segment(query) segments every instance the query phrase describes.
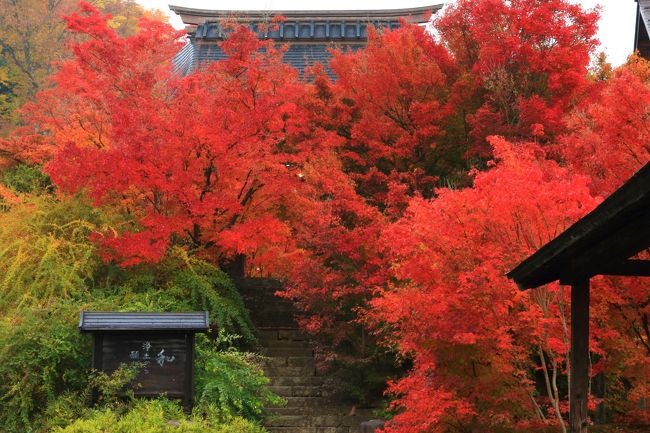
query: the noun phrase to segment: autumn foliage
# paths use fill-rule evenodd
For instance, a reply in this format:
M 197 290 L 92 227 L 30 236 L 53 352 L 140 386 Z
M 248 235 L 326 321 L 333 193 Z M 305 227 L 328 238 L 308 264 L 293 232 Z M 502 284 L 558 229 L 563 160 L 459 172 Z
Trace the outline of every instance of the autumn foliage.
M 395 277 L 397 281 L 373 301 L 369 317 L 372 322 L 392 329 L 387 339 L 405 355 L 415 353 L 414 375 L 394 383 L 391 390 L 403 396 L 400 401 L 411 409 L 393 419 L 396 425 L 390 432 L 410 427 L 414 431 L 425 431 L 445 419 L 452 419 L 470 429 L 503 428 L 510 426 L 530 427 L 531 414 L 538 414 L 540 423 L 555 410 L 559 399 L 544 392 L 535 407 L 533 393 L 535 379 L 528 374 L 532 365 L 551 381 L 566 360 L 568 345 L 566 294 L 554 284 L 522 294 L 504 275 L 519 262 L 551 239 L 599 201 L 589 194 L 588 178 L 573 176 L 556 162 L 546 159 L 543 151 L 534 143 L 510 143 L 500 138 L 491 138 L 496 163 L 491 170 L 475 174 L 473 187 L 462 190 L 439 189 L 435 200 L 412 199 L 404 218 L 386 228 L 384 236 L 394 240 L 389 248 Z M 536 200 L 519 200 L 534 195 Z
M 179 34 L 163 24 L 143 18 L 137 34 L 121 38 L 107 25 L 108 19 L 86 3 L 67 18 L 68 27 L 81 35 L 71 59 L 52 77 L 53 85 L 22 110 L 25 126 L 1 143 L 2 150 L 14 158 L 43 164 L 59 194 L 83 194 L 118 215 L 115 229 L 94 235 L 102 257 L 124 266 L 158 261 L 174 246 L 219 266 L 245 254 L 249 273 L 275 276 L 287 282 L 284 294 L 301 309 L 300 323 L 328 348 L 328 359 L 355 358 L 371 364 L 382 346 L 413 367 L 388 383 L 394 416 L 385 429 L 389 433 L 519 431 L 566 427 L 570 293 L 556 283 L 522 293 L 504 274 L 597 205 L 650 159 L 650 65 L 637 57 L 608 75 L 589 72 L 598 15 L 566 0 L 459 0 L 431 20 L 437 36 L 404 21 L 397 31 L 371 32 L 366 49 L 350 53 L 336 52 L 330 64 L 338 78 L 334 83 L 316 67 L 311 82 L 300 81 L 297 72 L 281 62 L 284 48 L 256 38 L 249 30 L 235 27 L 221 47 L 230 56 L 181 78 L 172 72 L 170 59 L 179 48 Z M 604 403 L 615 419 L 633 423 L 647 422 L 647 414 L 638 410 L 639 398 L 648 395 L 650 344 L 648 288 L 641 281 L 599 278 L 594 281 L 592 315 L 592 375 L 608 382 L 608 393 L 593 396 L 591 410 Z

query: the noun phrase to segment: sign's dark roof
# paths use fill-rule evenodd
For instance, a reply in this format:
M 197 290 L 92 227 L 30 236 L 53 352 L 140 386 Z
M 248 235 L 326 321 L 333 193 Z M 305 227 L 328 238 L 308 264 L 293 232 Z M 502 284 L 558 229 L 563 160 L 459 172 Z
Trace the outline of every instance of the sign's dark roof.
M 534 288 L 558 280 L 568 283 L 577 279 L 597 275 L 624 275 L 619 272 L 628 259 L 650 246 L 650 163 L 648 163 L 597 207 L 550 242 L 545 245 L 507 274 L 512 279 L 523 289 Z M 637 272 L 626 275 L 642 275 Z M 611 269 L 618 266 L 615 274 Z
M 192 312 L 179 313 L 159 312 L 155 313 L 147 312 L 81 312 L 80 315 L 79 327 L 81 331 L 132 331 L 157 330 L 190 331 L 206 331 L 209 326 L 208 311 Z

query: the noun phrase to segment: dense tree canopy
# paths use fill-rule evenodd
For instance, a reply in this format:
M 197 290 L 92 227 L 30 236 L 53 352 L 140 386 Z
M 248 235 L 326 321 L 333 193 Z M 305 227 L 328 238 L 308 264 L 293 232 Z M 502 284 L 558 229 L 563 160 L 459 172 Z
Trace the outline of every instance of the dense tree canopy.
M 597 11 L 585 11 L 567 0 L 460 0 L 432 20 L 437 36 L 404 22 L 399 30 L 371 32 L 367 48 L 351 53 L 335 52 L 331 65 L 339 80 L 332 82 L 316 67 L 309 83 L 281 61 L 284 48 L 259 40 L 245 28 L 233 27 L 222 48 L 229 57 L 182 78 L 172 73 L 170 59 L 180 47 L 179 34 L 163 23 L 141 19 L 138 31 L 120 36 L 109 19 L 87 3 L 66 18 L 68 29 L 76 34 L 72 58 L 63 62 L 47 88 L 22 110 L 24 126 L 0 143 L 0 152 L 15 160 L 41 164 L 60 200 L 88 196 L 111 222 L 91 229 L 89 252 L 125 269 L 166 262 L 171 252 L 222 266 L 239 254 L 247 257 L 247 272 L 283 278 L 286 295 L 301 309 L 300 323 L 327 347 L 327 359 L 363 365 L 361 376 L 386 360 L 386 349 L 410 367 L 388 385 L 394 416 L 385 431 L 411 433 L 565 429 L 568 381 L 569 291 L 553 284 L 522 294 L 504 275 L 509 269 L 596 206 L 649 159 L 650 65 L 637 57 L 614 71 L 588 69 L 596 44 Z M 608 383 L 608 393 L 592 398 L 591 409 L 604 401 L 614 418 L 631 423 L 643 421 L 637 403 L 648 391 L 650 348 L 648 288 L 639 280 L 598 278 L 593 284 L 592 373 Z M 20 192 L 7 179 L 0 195 L 7 208 L 22 209 Z M 72 274 L 74 291 L 88 274 Z M 39 183 L 39 178 L 23 177 L 20 185 Z

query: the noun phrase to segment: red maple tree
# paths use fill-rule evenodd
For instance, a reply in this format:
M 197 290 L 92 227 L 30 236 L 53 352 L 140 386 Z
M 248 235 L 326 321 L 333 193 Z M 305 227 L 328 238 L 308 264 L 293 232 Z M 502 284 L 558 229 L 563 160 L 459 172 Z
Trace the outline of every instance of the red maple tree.
M 512 426 L 524 427 L 558 421 L 554 413 L 563 412 L 565 400 L 558 390 L 558 380 L 563 380 L 568 344 L 567 294 L 554 284 L 526 293 L 520 292 L 505 275 L 517 263 L 553 238 L 599 202 L 589 192 L 589 178 L 575 176 L 545 156 L 545 152 L 535 143 L 511 143 L 496 137 L 491 139 L 497 162 L 489 171 L 476 173 L 472 187 L 459 190 L 440 189 L 435 200 L 413 199 L 404 218 L 391 225 L 384 231 L 395 281 L 374 300 L 368 318 L 379 330 L 390 329 L 385 338 L 406 356 L 413 356 L 415 367 L 409 376 L 392 384 L 390 390 L 398 396 L 393 404 L 407 408 L 392 420 L 387 431 L 395 432 L 447 431 L 445 425 L 450 424 L 472 431 L 485 431 Z M 537 397 L 534 370 L 538 371 L 548 385 Z
M 283 48 L 257 39 L 249 30 L 235 27 L 221 47 L 229 57 L 182 78 L 173 73 L 170 60 L 179 47 L 179 34 L 164 24 L 143 20 L 139 34 L 121 39 L 107 26 L 107 18 L 87 4 L 68 18 L 69 28 L 82 36 L 74 48 L 74 58 L 62 64 L 50 87 L 23 111 L 26 126 L 0 145 L 16 157 L 42 163 L 60 193 L 84 193 L 115 214 L 119 231 L 97 236 L 105 257 L 126 265 L 159 260 L 173 244 L 218 264 L 245 253 L 250 267 L 286 280 L 285 294 L 302 310 L 301 324 L 331 345 L 345 342 L 363 355 L 369 329 L 390 348 L 413 360 L 414 368 L 390 384 L 396 415 L 386 429 L 395 433 L 512 430 L 562 423 L 566 408 L 567 294 L 556 284 L 522 294 L 503 274 L 584 214 L 648 159 L 646 110 L 650 101 L 648 64 L 636 59 L 601 82 L 590 80 L 587 65 L 595 43 L 596 12 L 587 12 L 565 0 L 460 0 L 433 21 L 438 37 L 405 23 L 399 31 L 371 34 L 366 50 L 336 54 L 331 64 L 339 79 L 334 84 L 321 74 L 311 83 L 300 82 L 297 72 L 282 62 Z M 598 359 L 592 372 L 604 372 L 627 382 L 613 397 L 619 402 L 647 393 L 647 336 L 632 331 L 648 317 L 647 288 L 636 281 L 601 279 L 594 284 L 592 348 Z
M 491 134 L 531 138 L 539 134 L 541 124 L 547 140 L 564 131 L 562 117 L 588 85 L 586 71 L 597 42 L 594 38 L 599 11 L 587 11 L 566 0 L 459 0 L 433 21 L 445 46 L 449 47 L 462 73 L 455 85 L 455 98 L 459 108 L 467 112 L 466 123 L 474 154 L 489 155 L 491 150 L 485 139 Z
M 75 58 L 63 64 L 53 79 L 55 86 L 45 91 L 23 112 L 32 126 L 8 144 L 19 148 L 17 154 L 45 164 L 45 170 L 62 192 L 74 193 L 83 190 L 99 204 L 116 209 L 124 218 L 123 230 L 115 236 L 102 239 L 108 257 L 116 258 L 123 265 L 159 260 L 171 242 L 184 244 L 217 262 L 232 254 L 266 255 L 283 254 L 295 247 L 285 220 L 299 213 L 296 198 L 318 202 L 327 189 L 323 183 L 337 180 L 332 162 L 330 140 L 309 128 L 309 115 L 298 107 L 306 92 L 295 71 L 281 62 L 282 50 L 276 50 L 271 43 L 259 41 L 250 31 L 236 27 L 222 48 L 229 57 L 183 79 L 172 72 L 171 57 L 179 49 L 178 33 L 163 24 L 143 19 L 139 34 L 121 39 L 107 25 L 108 16 L 101 16 L 93 7 L 82 3 L 81 11 L 67 18 L 70 29 L 86 37 L 74 47 Z

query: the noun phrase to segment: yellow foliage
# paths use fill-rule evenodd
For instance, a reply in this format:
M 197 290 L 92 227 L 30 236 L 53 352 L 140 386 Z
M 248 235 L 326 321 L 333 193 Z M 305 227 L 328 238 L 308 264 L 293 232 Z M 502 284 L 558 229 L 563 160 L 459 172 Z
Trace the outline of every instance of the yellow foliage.
M 9 82 L 9 72 L 7 67 L 5 66 L 0 66 L 0 85 L 7 85 Z
M 0 312 L 4 312 L 11 308 L 36 304 L 41 305 L 55 299 L 77 298 L 87 292 L 87 286 L 98 264 L 95 254 L 95 247 L 90 239 L 90 233 L 102 230 L 98 212 L 75 199 L 58 202 L 46 197 L 29 198 L 11 207 L 8 211 L 0 214 Z
M 650 85 L 650 61 L 647 60 L 640 56 L 638 52 L 636 52 L 629 56 L 625 65 L 618 69 L 617 68 L 617 73 L 622 73 L 622 71 L 630 72 L 644 82 Z
M 111 18 L 108 23 L 109 27 L 113 29 L 117 29 L 121 27 L 127 20 L 127 18 L 123 16 L 119 15 Z
M 73 35 L 67 30 L 62 16 L 67 15 L 76 9 L 79 0 L 59 0 L 55 1 L 43 0 L 0 0 L 0 134 L 4 123 L 16 121 L 15 109 L 31 98 L 46 82 L 48 76 L 54 71 L 57 62 L 65 59 L 71 55 L 68 44 Z M 87 0 L 102 11 L 113 16 L 109 24 L 122 36 L 134 35 L 138 30 L 137 24 L 140 16 L 159 17 L 163 15 L 147 11 L 133 0 Z M 3 87 L 10 89 L 11 97 L 4 91 Z

